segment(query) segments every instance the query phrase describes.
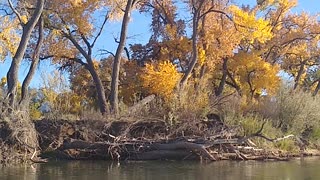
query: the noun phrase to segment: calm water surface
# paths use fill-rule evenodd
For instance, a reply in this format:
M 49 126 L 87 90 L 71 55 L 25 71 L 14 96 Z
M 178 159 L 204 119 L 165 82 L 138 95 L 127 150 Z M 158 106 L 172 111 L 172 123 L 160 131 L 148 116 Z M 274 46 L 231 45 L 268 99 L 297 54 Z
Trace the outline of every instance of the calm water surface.
M 32 166 L 10 167 L 0 168 L 0 180 L 101 180 L 176 180 L 210 180 L 214 179 L 221 180 L 320 180 L 320 158 L 309 158 L 307 159 L 299 159 L 286 162 L 257 162 L 253 161 L 241 162 L 234 162 L 226 161 L 207 164 L 187 161 L 181 162 L 160 161 L 146 162 L 130 162 L 114 163 L 101 161 L 95 162 L 82 161 L 82 162 L 75 161 L 69 162 L 52 162 L 45 164 L 37 164 Z

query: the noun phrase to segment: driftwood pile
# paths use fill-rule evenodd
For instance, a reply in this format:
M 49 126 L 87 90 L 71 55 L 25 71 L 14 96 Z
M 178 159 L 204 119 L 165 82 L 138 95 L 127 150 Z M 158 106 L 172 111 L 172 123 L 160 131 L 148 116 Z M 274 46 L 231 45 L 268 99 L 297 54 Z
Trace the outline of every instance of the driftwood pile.
M 165 122 L 160 120 L 144 120 L 135 122 L 125 121 L 117 121 L 109 123 L 100 121 L 74 121 L 76 122 L 43 120 L 35 123 L 40 136 L 40 146 L 42 149 L 42 157 L 64 159 L 73 159 L 77 160 L 84 159 L 134 160 L 185 160 L 196 159 L 210 161 L 225 160 L 229 159 L 236 160 L 265 160 L 269 159 L 280 160 L 289 160 L 288 156 L 255 147 L 255 145 L 250 139 L 254 137 L 260 137 L 270 141 L 278 141 L 283 139 L 292 137 L 292 135 L 286 137 L 275 139 L 271 139 L 266 137 L 261 133 L 264 125 L 254 134 L 244 137 L 237 136 L 237 127 L 229 128 L 219 121 L 196 121 L 178 124 L 175 127 L 167 126 Z

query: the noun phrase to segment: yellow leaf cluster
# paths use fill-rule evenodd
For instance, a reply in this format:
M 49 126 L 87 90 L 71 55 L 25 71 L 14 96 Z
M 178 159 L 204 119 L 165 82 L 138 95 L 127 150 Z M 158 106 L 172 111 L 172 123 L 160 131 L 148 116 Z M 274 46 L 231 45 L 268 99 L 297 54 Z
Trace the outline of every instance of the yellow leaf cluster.
M 166 35 L 170 38 L 168 39 L 175 39 L 177 35 L 177 27 L 175 26 L 169 25 L 169 24 L 165 26 Z
M 26 24 L 28 21 L 28 17 L 25 15 L 23 15 L 20 17 L 23 24 Z
M 124 103 L 132 105 L 136 99 L 137 98 L 139 98 L 139 94 L 143 93 L 143 89 L 141 86 L 141 79 L 139 78 L 139 74 L 141 74 L 141 67 L 137 65 L 137 62 L 135 61 L 125 61 L 124 65 L 123 63 L 123 68 L 125 73 L 122 74 L 121 81 L 125 82 L 120 88 L 120 95 L 122 98 Z
M 5 86 L 7 82 L 7 78 L 6 77 L 2 77 L 0 83 L 0 87 L 4 87 Z
M 245 39 L 249 40 L 251 43 L 256 40 L 262 43 L 266 42 L 266 41 L 271 39 L 273 36 L 272 31 L 271 33 L 272 28 L 269 21 L 261 18 L 257 19 L 255 14 L 251 12 L 247 12 L 234 5 L 229 6 L 229 10 L 233 15 L 233 20 L 236 25 L 238 30 L 242 33 Z
M 280 77 L 277 76 L 280 70 L 277 65 L 272 65 L 261 58 L 259 52 L 238 52 L 231 60 L 229 66 L 230 70 L 234 72 L 236 81 L 237 81 L 245 94 L 245 95 L 252 96 L 256 93 L 267 92 L 269 95 L 275 92 L 279 86 L 280 81 Z
M 297 5 L 297 0 L 257 0 L 257 4 L 263 8 L 264 8 L 268 6 L 275 6 L 283 8 L 281 9 L 285 11 L 286 11 L 293 7 Z
M 162 97 L 167 100 L 171 98 L 172 96 L 173 91 L 179 81 L 181 77 L 181 75 L 177 70 L 175 65 L 168 61 L 164 61 L 154 64 L 146 64 L 146 66 L 142 75 L 141 76 L 142 82 L 142 86 L 150 92 L 148 93 L 156 94 Z
M 65 29 L 77 30 L 78 31 L 82 34 L 87 35 L 91 35 L 91 34 L 94 30 L 93 24 L 94 22 L 93 13 L 102 6 L 103 2 L 98 0 L 66 0 L 68 1 L 62 0 L 53 0 L 49 2 L 48 1 L 47 5 L 49 9 L 53 9 L 55 10 L 51 16 L 50 20 L 53 22 L 50 22 L 56 26 L 54 27 L 65 27 Z
M 20 39 L 16 31 L 18 26 L 18 24 L 16 20 L 10 20 L 8 16 L 0 16 L 0 61 L 3 61 L 5 58 L 9 53 L 13 56 L 15 53 Z
M 62 93 L 58 95 L 59 100 L 55 106 L 59 105 L 60 112 L 61 112 L 65 111 L 66 113 L 75 114 L 80 114 L 82 107 L 81 108 L 81 103 L 84 99 L 83 97 L 73 93 L 69 92 L 64 92 L 66 93 Z
M 189 52 L 190 54 L 191 48 L 190 40 L 189 39 L 185 37 L 180 37 L 182 38 L 165 41 L 161 44 L 160 53 L 158 57 L 159 60 L 164 59 L 170 60 L 171 62 L 178 59 L 178 60 L 182 62 L 187 61 L 188 55 Z
M 124 10 L 126 6 L 127 2 L 127 0 L 107 0 L 103 1 L 100 1 L 104 3 L 104 6 L 107 6 L 109 11 L 109 18 L 110 20 L 114 20 L 116 21 L 121 19 L 124 14 Z M 136 8 L 135 6 L 132 8 Z M 138 4 L 137 2 L 136 4 Z
M 61 58 L 64 57 L 73 58 L 77 56 L 78 52 L 78 50 L 66 39 L 61 38 L 63 37 L 58 37 L 56 33 L 58 33 L 58 31 L 53 31 L 51 35 L 52 36 L 45 40 L 48 41 L 45 43 L 50 44 L 50 45 L 47 50 L 49 55 L 50 54 L 54 55 L 53 61 L 56 62 L 63 60 L 65 60 Z M 64 48 L 61 48 L 62 47 Z
M 199 47 L 198 54 L 198 59 L 200 66 L 204 65 L 204 64 L 206 60 L 206 51 L 204 49 L 200 48 Z

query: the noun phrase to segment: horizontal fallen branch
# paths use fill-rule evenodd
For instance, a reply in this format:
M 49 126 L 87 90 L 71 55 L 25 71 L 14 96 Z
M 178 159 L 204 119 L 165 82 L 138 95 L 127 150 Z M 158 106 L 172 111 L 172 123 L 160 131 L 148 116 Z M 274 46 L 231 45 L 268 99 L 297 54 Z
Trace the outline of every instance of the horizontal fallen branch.
M 264 121 L 261 126 L 259 130 L 256 132 L 250 135 L 244 137 L 240 139 L 239 138 L 239 143 L 243 143 L 249 141 L 250 138 L 255 137 L 259 137 L 271 142 L 277 142 L 282 140 L 287 139 L 291 137 L 294 137 L 294 135 L 292 134 L 282 137 L 278 138 L 270 138 L 266 136 L 263 134 L 262 133 L 263 128 L 267 121 Z
M 149 146 L 151 147 L 160 150 L 171 150 L 184 149 L 189 150 L 195 153 L 200 153 L 200 155 L 210 160 L 214 161 L 216 160 L 214 156 L 213 156 L 206 150 L 206 146 L 202 144 L 199 144 L 187 142 L 174 142 L 176 143 L 162 144 L 153 144 Z

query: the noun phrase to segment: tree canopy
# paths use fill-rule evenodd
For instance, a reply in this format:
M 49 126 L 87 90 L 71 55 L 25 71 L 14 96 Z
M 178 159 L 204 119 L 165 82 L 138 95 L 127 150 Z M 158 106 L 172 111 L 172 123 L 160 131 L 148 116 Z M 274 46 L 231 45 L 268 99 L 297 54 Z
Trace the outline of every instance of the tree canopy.
M 19 98 L 25 99 L 30 81 L 39 61 L 50 61 L 58 66 L 60 70 L 69 75 L 69 92 L 50 91 L 55 98 L 50 98 L 48 89 L 41 91 L 50 103 L 57 103 L 56 98 L 70 99 L 73 108 L 68 112 L 78 114 L 84 108 L 98 108 L 102 114 L 118 113 L 120 104 L 131 105 L 149 95 L 153 94 L 167 102 L 174 101 L 174 95 L 180 96 L 185 92 L 194 92 L 198 98 L 214 95 L 219 97 L 234 93 L 252 100 L 262 96 L 273 96 L 281 85 L 281 79 L 286 78 L 292 79 L 293 90 L 300 89 L 311 92 L 316 97 L 320 88 L 319 68 L 320 64 L 320 27 L 318 15 L 312 15 L 306 12 L 294 13 L 289 11 L 297 5 L 296 0 L 264 0 L 250 5 L 238 5 L 227 0 L 182 0 L 178 1 L 170 0 L 114 0 L 110 1 L 92 0 L 33 0 L 15 1 L 10 0 L 1 4 L 0 19 L 0 61 L 11 61 L 11 66 L 6 79 L 1 79 L 1 88 L 6 92 L 0 94 L 11 102 L 12 109 L 19 106 L 15 103 Z M 129 23 L 133 23 L 131 12 L 139 12 L 141 16 L 150 17 L 150 34 L 146 34 L 147 43 L 127 43 Z M 119 37 L 114 38 L 117 48 L 116 53 L 103 48 L 100 40 L 106 37 L 105 31 L 115 20 L 122 24 Z M 17 75 L 22 59 L 31 62 L 30 72 L 22 86 L 22 96 L 18 87 Z M 99 52 L 108 52 L 102 56 Z M 102 41 L 107 44 L 112 42 Z

